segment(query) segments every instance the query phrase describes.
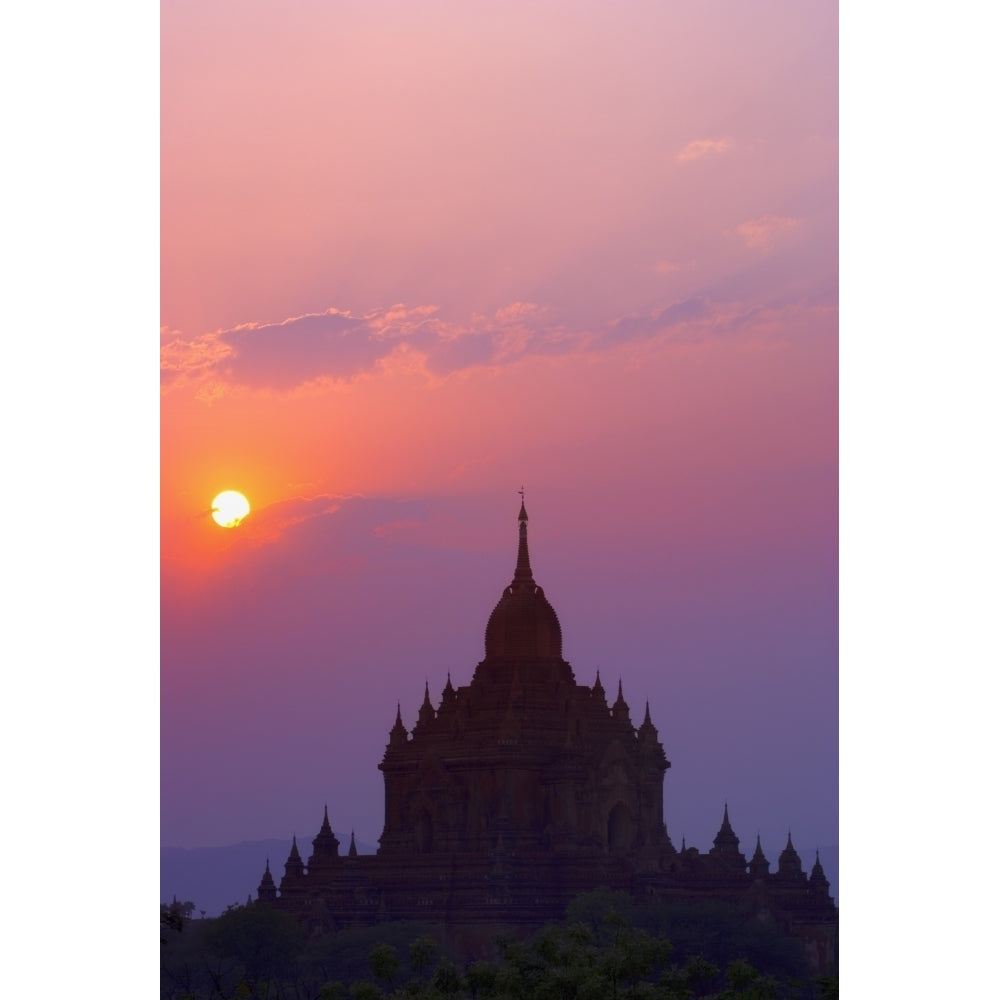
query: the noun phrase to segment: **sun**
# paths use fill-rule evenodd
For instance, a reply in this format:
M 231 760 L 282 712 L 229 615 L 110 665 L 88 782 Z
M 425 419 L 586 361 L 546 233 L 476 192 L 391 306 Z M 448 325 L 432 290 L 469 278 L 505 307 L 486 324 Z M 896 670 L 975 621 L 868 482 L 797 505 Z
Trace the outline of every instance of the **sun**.
M 237 527 L 250 511 L 250 504 L 244 495 L 234 490 L 227 490 L 218 494 L 212 502 L 211 512 L 213 518 L 217 524 L 225 528 Z

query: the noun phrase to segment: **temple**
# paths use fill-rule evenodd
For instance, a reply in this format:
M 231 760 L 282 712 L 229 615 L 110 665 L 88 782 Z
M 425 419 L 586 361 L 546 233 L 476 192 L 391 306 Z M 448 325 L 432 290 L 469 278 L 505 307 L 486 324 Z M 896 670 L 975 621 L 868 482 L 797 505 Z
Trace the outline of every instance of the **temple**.
M 773 873 L 758 841 L 750 861 L 743 855 L 725 805 L 720 829 L 707 853 L 671 843 L 663 818 L 663 780 L 669 765 L 646 703 L 641 724 L 634 726 L 620 683 L 610 707 L 599 674 L 592 686 L 578 683 L 563 656 L 559 618 L 532 573 L 528 548 L 528 517 L 522 498 L 515 574 L 487 619 L 484 655 L 467 686 L 453 687 L 450 673 L 436 709 L 427 686 L 412 732 L 406 731 L 399 705 L 381 764 L 385 790 L 385 821 L 376 855 L 359 855 L 352 832 L 349 851 L 342 856 L 326 810 L 308 860 L 304 863 L 295 837 L 278 886 L 266 864 L 257 901 L 295 913 L 316 932 L 388 920 L 420 920 L 441 923 L 457 946 L 473 953 L 500 931 L 528 930 L 564 916 L 566 906 L 575 896 L 603 885 L 647 899 L 677 902 L 712 898 L 739 904 L 803 939 L 811 965 L 824 970 L 836 961 L 837 911 L 818 857 L 808 878 L 790 838 Z

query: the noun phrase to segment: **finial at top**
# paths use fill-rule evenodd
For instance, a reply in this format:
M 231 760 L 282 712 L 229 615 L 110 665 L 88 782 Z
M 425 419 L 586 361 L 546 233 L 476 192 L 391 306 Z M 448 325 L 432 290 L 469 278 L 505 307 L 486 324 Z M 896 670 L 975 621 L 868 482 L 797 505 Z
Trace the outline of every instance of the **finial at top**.
M 532 573 L 528 554 L 527 539 L 527 525 L 528 517 L 524 503 L 524 490 L 523 485 L 519 492 L 522 502 L 518 516 L 519 526 L 519 545 L 514 580 L 518 582 L 533 584 Z

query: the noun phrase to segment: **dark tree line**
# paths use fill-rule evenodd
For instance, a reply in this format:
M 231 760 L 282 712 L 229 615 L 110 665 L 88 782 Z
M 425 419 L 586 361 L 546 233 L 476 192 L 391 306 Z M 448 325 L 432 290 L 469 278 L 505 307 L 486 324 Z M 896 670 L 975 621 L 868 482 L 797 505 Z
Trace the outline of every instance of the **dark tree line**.
M 215 920 L 185 920 L 165 925 L 161 907 L 161 998 L 169 1000 L 475 1000 L 819 1000 L 837 997 L 837 980 L 831 976 L 815 978 L 807 973 L 801 944 L 748 917 L 733 906 L 639 906 L 628 895 L 600 889 L 578 898 L 568 909 L 566 921 L 547 926 L 527 940 L 498 938 L 496 960 L 462 962 L 441 947 L 430 924 L 396 923 L 347 930 L 310 939 L 291 916 L 262 906 L 232 907 Z

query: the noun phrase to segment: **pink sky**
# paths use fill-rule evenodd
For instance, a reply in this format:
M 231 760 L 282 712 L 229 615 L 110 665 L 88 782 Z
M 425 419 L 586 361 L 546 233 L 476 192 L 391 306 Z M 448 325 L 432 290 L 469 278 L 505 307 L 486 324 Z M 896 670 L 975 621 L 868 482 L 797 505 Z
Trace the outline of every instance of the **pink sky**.
M 195 846 L 315 832 L 325 801 L 338 836 L 353 827 L 370 844 L 382 830 L 380 758 L 398 701 L 410 726 L 427 682 L 436 699 L 447 677 L 466 684 L 480 656 L 486 618 L 513 571 L 519 486 L 526 486 L 533 568 L 563 623 L 564 652 L 581 682 L 622 683 L 636 722 L 647 698 L 669 760 L 664 815 L 672 838 L 707 849 L 725 802 L 745 848 L 759 832 L 773 861 L 790 825 L 800 854 L 837 840 L 837 438 L 838 233 L 837 8 L 834 3 L 224 3 L 166 3 L 162 5 L 161 217 L 162 839 L 166 845 Z M 212 496 L 224 487 L 244 490 L 255 509 L 240 528 L 226 533 L 206 517 Z

